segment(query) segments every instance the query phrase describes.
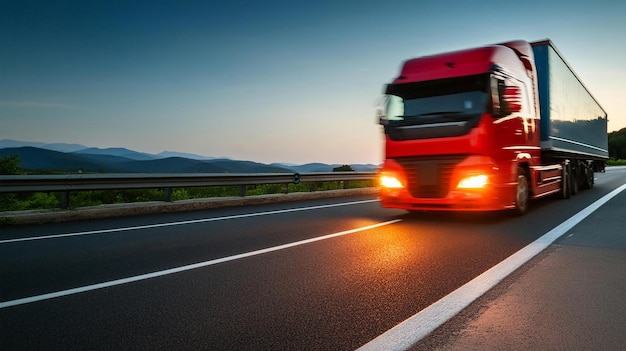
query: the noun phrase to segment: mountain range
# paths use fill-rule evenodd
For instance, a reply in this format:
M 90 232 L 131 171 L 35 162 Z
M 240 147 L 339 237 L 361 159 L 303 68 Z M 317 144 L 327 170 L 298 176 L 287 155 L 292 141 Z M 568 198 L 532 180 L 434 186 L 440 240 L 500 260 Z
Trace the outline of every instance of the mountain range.
M 20 156 L 20 167 L 30 171 L 53 172 L 140 173 L 286 173 L 297 172 L 301 173 L 330 172 L 341 164 L 312 163 L 300 165 L 277 163 L 269 164 L 203 156 L 194 154 L 167 151 L 157 154 L 142 153 L 124 148 L 107 148 L 103 149 L 83 146 L 78 144 L 26 142 L 6 139 L 0 141 L 0 157 L 15 155 Z M 351 169 L 362 172 L 371 172 L 377 169 L 377 165 L 367 164 L 351 164 Z

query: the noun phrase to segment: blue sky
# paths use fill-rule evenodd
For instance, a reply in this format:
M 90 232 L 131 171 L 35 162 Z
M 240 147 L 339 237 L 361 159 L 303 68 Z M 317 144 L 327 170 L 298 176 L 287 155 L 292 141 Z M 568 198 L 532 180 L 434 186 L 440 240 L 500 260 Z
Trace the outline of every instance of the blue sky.
M 535 40 L 550 38 L 609 115 L 609 132 L 626 127 L 623 84 L 626 80 L 626 2 L 606 1 L 470 1 L 454 0 L 427 4 L 417 1 L 33 1 L 2 1 L 0 18 L 0 138 L 27 141 L 76 143 L 96 147 L 124 147 L 144 152 L 177 151 L 269 163 L 274 162 L 381 163 L 383 134 L 375 119 L 375 105 L 384 85 L 397 75 L 401 62 L 407 58 L 516 39 Z

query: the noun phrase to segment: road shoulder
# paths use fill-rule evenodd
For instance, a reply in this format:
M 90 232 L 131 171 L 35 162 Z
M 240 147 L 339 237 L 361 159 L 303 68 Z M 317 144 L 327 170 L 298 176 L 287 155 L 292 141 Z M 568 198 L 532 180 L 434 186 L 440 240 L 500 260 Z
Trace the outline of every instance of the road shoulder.
M 580 349 L 611 350 L 622 349 L 626 342 L 624 328 L 626 321 L 626 278 L 626 235 L 622 233 L 626 224 L 626 193 L 621 193 L 578 225 L 574 227 L 557 242 L 531 260 L 459 314 L 414 346 L 413 350 L 518 350 L 541 349 L 561 350 Z

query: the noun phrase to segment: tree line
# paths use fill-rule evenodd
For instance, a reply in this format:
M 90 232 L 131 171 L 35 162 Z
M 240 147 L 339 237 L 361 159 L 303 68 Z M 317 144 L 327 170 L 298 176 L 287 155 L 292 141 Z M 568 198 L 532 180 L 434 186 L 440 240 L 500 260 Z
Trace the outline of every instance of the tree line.
M 609 133 L 608 137 L 609 157 L 613 160 L 617 161 L 618 160 L 622 160 L 622 161 L 626 160 L 626 128 L 621 129 L 621 130 Z

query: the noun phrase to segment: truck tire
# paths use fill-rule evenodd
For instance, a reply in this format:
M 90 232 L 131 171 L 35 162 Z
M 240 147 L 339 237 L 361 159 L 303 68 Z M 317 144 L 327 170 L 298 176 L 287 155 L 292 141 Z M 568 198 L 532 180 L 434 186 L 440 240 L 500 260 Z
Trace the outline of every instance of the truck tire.
M 560 196 L 562 199 L 566 199 L 570 198 L 570 174 L 569 170 L 570 168 L 569 164 L 565 164 L 567 165 L 563 165 L 563 166 L 561 174 L 561 187 Z
M 589 189 L 593 188 L 594 182 L 594 172 L 593 167 L 589 166 L 584 168 L 585 170 L 585 176 L 583 180 L 583 189 Z
M 577 168 L 576 170 L 572 170 L 572 174 L 571 172 L 570 177 L 571 184 L 570 191 L 571 195 L 576 195 L 579 191 L 579 171 Z
M 523 168 L 519 167 L 517 171 L 517 183 L 515 195 L 515 209 L 518 214 L 522 215 L 526 213 L 528 209 L 529 195 L 529 185 L 528 178 L 526 172 Z

